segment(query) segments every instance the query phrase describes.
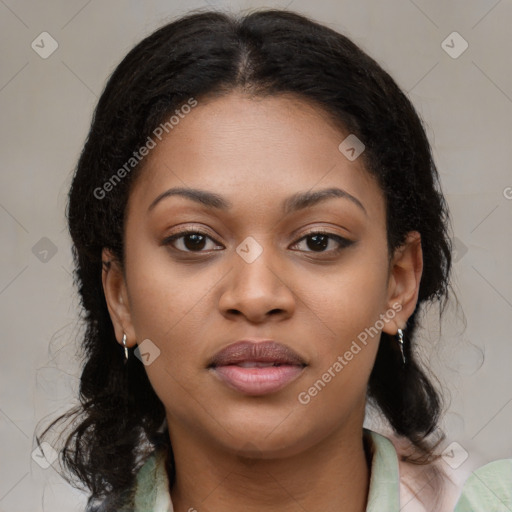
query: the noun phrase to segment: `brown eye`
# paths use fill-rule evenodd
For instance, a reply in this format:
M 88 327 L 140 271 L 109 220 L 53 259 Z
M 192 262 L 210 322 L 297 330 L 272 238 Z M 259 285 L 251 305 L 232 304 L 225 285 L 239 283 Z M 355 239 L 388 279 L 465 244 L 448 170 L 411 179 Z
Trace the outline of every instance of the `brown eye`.
M 205 252 L 204 250 L 208 240 L 216 243 L 213 239 L 206 234 L 200 231 L 183 231 L 166 238 L 162 243 L 164 245 L 170 245 L 178 250 L 185 252 Z M 176 247 L 180 245 L 182 247 Z
M 338 252 L 344 248 L 349 246 L 355 242 L 352 241 L 335 234 L 321 231 L 317 231 L 310 233 L 300 239 L 295 245 L 297 245 L 306 239 L 306 246 L 311 250 L 305 252 L 317 252 L 321 253 Z M 329 247 L 331 241 L 335 241 L 335 247 L 328 250 L 324 250 Z

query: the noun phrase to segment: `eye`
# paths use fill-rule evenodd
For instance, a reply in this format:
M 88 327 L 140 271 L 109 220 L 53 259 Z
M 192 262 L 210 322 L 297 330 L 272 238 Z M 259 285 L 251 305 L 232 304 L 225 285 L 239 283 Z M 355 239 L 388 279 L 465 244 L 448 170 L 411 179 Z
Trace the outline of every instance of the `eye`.
M 198 230 L 186 230 L 172 235 L 163 240 L 162 245 L 170 245 L 176 249 L 183 252 L 207 252 L 208 248 L 205 248 L 208 240 L 217 244 L 210 248 L 210 250 L 220 250 L 215 248 L 221 246 L 207 234 Z M 303 241 L 307 241 L 306 245 L 310 250 L 305 252 L 336 253 L 353 244 L 354 242 L 333 233 L 317 230 L 304 236 L 295 243 L 293 247 L 298 245 Z M 333 240 L 335 243 L 335 247 L 328 250 L 325 250 Z
M 296 247 L 301 241 L 306 241 L 306 246 L 313 250 L 305 252 L 337 253 L 355 242 L 347 239 L 335 234 L 324 231 L 317 231 L 319 230 L 309 233 L 300 239 L 295 245 Z M 325 250 L 333 240 L 337 246 L 333 249 Z
M 163 240 L 162 245 L 170 245 L 179 250 L 185 252 L 206 252 L 204 250 L 207 240 L 217 242 L 203 232 L 195 230 L 189 230 L 187 231 L 183 231 L 172 235 Z M 175 246 L 180 245 L 185 249 Z

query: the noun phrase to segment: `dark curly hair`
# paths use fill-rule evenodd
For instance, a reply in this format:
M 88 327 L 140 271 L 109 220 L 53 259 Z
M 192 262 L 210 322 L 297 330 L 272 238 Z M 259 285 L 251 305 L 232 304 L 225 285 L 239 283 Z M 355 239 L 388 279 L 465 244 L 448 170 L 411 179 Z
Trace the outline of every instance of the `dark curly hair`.
M 387 72 L 348 38 L 295 12 L 264 9 L 240 17 L 212 11 L 191 13 L 158 29 L 132 49 L 113 72 L 98 103 L 87 139 L 80 157 L 69 194 L 67 213 L 75 263 L 75 280 L 80 293 L 86 327 L 83 343 L 84 365 L 80 380 L 80 405 L 53 421 L 43 433 L 43 438 L 60 420 L 74 420 L 60 455 L 67 473 L 90 492 L 88 510 L 118 510 L 135 482 L 136 471 L 155 448 L 167 449 L 169 478 L 174 481 L 172 454 L 163 405 L 151 387 L 142 363 L 133 356 L 125 366 L 122 348 L 116 340 L 102 286 L 102 248 L 109 248 L 122 265 L 124 258 L 123 233 L 125 210 L 131 186 L 143 169 L 143 160 L 99 200 L 97 191 L 134 155 L 160 123 L 191 98 L 200 99 L 239 90 L 255 96 L 292 94 L 316 105 L 366 145 L 362 157 L 366 168 L 377 180 L 385 196 L 389 255 L 402 244 L 410 230 L 421 234 L 424 263 L 417 306 L 405 329 L 405 368 L 393 337 L 382 332 L 376 361 L 368 384 L 368 399 L 379 407 L 397 434 L 406 438 L 427 458 L 435 452 L 429 436 L 436 431 L 443 404 L 441 396 L 417 360 L 414 349 L 417 314 L 422 303 L 438 301 L 442 309 L 448 296 L 451 261 L 448 212 L 424 127 L 414 107 Z

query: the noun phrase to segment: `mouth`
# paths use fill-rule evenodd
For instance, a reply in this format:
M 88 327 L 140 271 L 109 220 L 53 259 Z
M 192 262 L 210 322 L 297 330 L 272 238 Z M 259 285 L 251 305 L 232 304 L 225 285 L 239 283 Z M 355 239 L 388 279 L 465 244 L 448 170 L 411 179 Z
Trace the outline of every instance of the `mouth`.
M 258 342 L 243 340 L 230 345 L 216 354 L 209 363 L 208 368 L 218 379 L 229 387 L 243 394 L 252 396 L 263 395 L 277 392 L 289 384 L 301 375 L 307 364 L 296 352 L 282 344 L 272 341 L 264 341 Z

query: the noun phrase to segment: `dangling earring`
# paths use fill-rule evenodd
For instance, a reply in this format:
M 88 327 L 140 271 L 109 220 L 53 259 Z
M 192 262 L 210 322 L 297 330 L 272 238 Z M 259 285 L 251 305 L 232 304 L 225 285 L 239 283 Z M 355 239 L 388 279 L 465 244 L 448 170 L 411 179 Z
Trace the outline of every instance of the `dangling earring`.
M 404 352 L 404 346 L 403 333 L 402 329 L 399 328 L 398 331 L 398 341 L 402 357 L 403 363 L 404 367 L 406 363 Z
M 123 333 L 123 337 L 122 341 L 124 349 L 125 359 L 125 365 L 127 361 L 128 361 L 129 357 L 128 349 L 126 343 L 126 341 L 127 337 L 125 333 Z

